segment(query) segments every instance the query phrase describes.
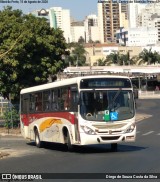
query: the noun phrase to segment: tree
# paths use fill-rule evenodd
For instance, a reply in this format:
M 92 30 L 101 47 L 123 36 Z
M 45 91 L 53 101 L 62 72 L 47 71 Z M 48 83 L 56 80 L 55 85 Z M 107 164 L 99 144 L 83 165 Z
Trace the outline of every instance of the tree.
M 136 57 L 132 57 L 131 59 L 129 51 L 125 54 L 121 54 L 120 56 L 120 60 L 119 64 L 122 65 L 131 65 L 135 64 L 135 61 Z
M 131 59 L 129 51 L 125 54 L 120 54 L 119 52 L 115 52 L 110 54 L 106 57 L 106 65 L 116 64 L 117 65 L 131 65 L 135 64 L 136 60 L 136 57 L 132 57 Z
M 93 64 L 96 66 L 105 66 L 107 61 L 105 60 L 107 59 L 101 58 L 100 58 L 96 61 L 98 62 Z
M 86 63 L 86 52 L 83 45 L 78 43 L 70 43 L 68 46 L 68 47 L 71 51 L 70 52 L 70 57 L 69 55 L 67 59 L 68 61 L 68 65 L 70 62 L 70 65 L 75 66 L 84 66 Z
M 18 111 L 14 108 L 11 109 L 13 110 L 7 109 L 4 113 L 3 118 L 5 122 L 5 127 L 9 128 L 14 127 L 18 127 L 19 123 L 19 115 Z
M 85 41 L 83 37 L 81 35 L 79 39 L 78 38 L 78 43 L 83 44 L 85 43 Z
M 119 52 L 115 52 L 110 54 L 106 57 L 106 63 L 107 65 L 116 64 L 121 65 L 119 64 L 120 62 L 120 56 Z
M 159 63 L 160 61 L 160 56 L 158 52 L 156 51 L 152 52 L 151 47 L 149 50 L 145 49 L 139 54 L 139 57 L 138 64 L 147 64 L 147 65 Z
M 55 29 L 51 28 L 49 24 L 45 18 L 38 18 L 31 15 L 25 15 L 19 10 L 14 10 L 10 7 L 6 7 L 3 11 L 0 11 L 0 71 L 0 93 L 5 97 L 9 98 L 9 94 L 13 95 L 12 96 L 12 100 L 17 101 L 19 100 L 19 93 L 22 88 L 28 87 L 45 83 L 48 81 L 48 77 L 55 74 L 59 71 L 65 68 L 66 64 L 62 61 L 61 56 L 65 54 L 66 44 L 65 40 L 63 36 L 63 32 L 59 29 Z

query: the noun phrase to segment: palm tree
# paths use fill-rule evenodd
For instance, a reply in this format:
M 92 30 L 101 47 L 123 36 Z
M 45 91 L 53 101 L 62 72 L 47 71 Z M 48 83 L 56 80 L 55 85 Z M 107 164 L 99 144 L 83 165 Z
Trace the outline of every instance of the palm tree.
M 118 64 L 119 66 L 120 56 L 119 52 L 115 52 L 110 54 L 106 57 L 106 64 L 109 65 L 114 64 Z
M 82 66 L 86 65 L 86 52 L 83 45 L 79 43 L 73 43 L 71 44 L 72 43 L 68 44 L 68 48 L 71 50 L 70 53 L 70 54 L 67 59 L 69 63 L 68 64 L 70 63 L 70 65 L 75 66 Z
M 160 63 L 160 54 L 156 51 L 154 51 L 153 56 L 153 60 L 151 60 L 152 62 L 151 63 L 153 64 Z
M 149 50 L 145 49 L 139 54 L 139 57 L 138 64 L 144 64 L 144 63 L 148 65 L 153 64 L 159 63 L 160 61 L 160 56 L 158 52 L 156 51 L 152 52 L 151 49 L 151 47 Z
M 122 65 L 134 65 L 136 61 L 136 57 L 135 56 L 131 58 L 130 55 L 129 50 L 126 54 L 122 54 L 120 55 L 120 59 L 119 64 Z
M 105 66 L 106 64 L 106 59 L 102 58 L 100 58 L 96 61 L 98 62 L 93 65 L 96 65 L 97 63 L 97 66 Z

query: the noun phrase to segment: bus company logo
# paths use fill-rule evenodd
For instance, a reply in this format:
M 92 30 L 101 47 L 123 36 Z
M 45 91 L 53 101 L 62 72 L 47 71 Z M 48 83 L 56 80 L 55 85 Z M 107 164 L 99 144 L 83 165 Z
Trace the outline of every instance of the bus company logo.
M 109 134 L 112 134 L 112 130 L 109 130 Z
M 12 178 L 11 174 L 2 174 L 2 178 L 0 179 L 5 180 L 11 180 Z

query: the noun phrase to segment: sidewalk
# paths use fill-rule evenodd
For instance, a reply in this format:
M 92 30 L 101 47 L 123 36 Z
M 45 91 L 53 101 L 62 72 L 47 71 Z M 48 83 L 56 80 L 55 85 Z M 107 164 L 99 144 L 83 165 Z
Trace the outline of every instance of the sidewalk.
M 8 131 L 8 129 L 4 127 L 0 127 L 0 136 L 7 136 L 5 135 L 10 136 L 21 136 L 21 133 L 20 128 L 13 129 L 9 129 Z
M 160 91 L 139 91 L 139 99 L 159 99 L 160 97 Z

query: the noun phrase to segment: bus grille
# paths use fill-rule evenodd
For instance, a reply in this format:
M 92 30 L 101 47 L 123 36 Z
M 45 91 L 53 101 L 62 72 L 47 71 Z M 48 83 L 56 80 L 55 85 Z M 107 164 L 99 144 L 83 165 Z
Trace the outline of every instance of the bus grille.
M 110 137 L 104 136 L 106 137 L 101 137 L 102 140 L 118 140 L 120 136 L 114 136 Z
M 120 130 L 114 131 L 112 129 L 112 134 L 120 134 L 124 131 Z M 110 132 L 108 131 L 99 131 L 96 133 L 100 133 L 101 135 L 101 133 L 108 134 Z
M 91 125 L 94 127 L 100 130 L 103 129 L 118 129 L 123 127 L 127 124 L 125 123 L 121 124 L 110 124 L 96 125 Z

